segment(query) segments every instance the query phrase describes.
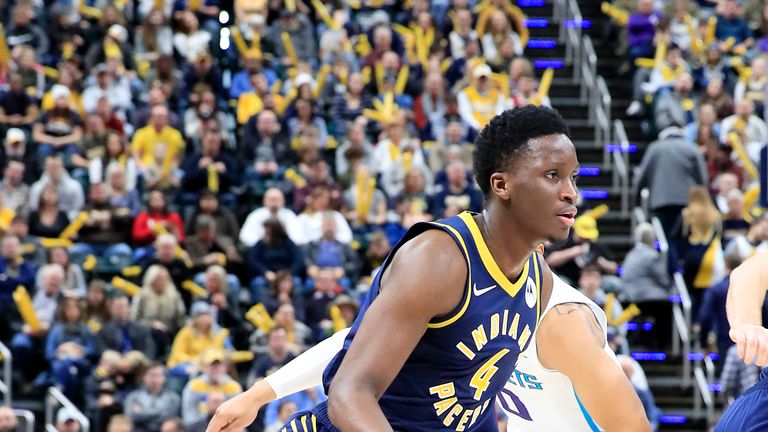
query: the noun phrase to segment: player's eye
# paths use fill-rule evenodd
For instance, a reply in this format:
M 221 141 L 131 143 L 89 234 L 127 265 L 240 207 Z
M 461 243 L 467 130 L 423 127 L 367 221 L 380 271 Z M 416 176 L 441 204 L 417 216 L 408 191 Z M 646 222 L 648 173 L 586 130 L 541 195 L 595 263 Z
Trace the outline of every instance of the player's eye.
M 545 174 L 545 175 L 547 178 L 554 179 L 558 179 L 559 177 L 556 171 L 550 171 Z
M 574 185 L 578 184 L 580 177 L 579 175 L 573 175 L 572 177 L 572 181 Z

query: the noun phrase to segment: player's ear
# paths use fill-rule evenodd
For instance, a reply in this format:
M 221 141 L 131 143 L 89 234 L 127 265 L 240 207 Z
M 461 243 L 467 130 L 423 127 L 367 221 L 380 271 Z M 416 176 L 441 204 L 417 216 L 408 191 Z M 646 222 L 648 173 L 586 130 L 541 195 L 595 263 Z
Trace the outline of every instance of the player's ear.
M 506 200 L 510 198 L 511 190 L 511 185 L 507 174 L 499 172 L 495 172 L 490 176 L 490 180 L 491 192 L 496 195 L 500 197 L 501 199 Z

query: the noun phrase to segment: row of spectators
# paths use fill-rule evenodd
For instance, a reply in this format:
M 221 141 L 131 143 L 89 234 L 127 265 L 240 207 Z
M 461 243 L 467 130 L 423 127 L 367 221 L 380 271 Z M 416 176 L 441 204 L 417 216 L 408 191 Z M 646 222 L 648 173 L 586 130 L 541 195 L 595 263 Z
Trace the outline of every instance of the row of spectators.
M 482 208 L 482 196 L 471 179 L 472 140 L 479 129 L 501 110 L 533 103 L 549 105 L 531 63 L 521 55 L 529 37 L 521 10 L 510 1 L 378 1 L 237 0 L 231 8 L 216 0 L 54 1 L 20 0 L 0 7 L 4 38 L 0 42 L 0 231 L 0 340 L 13 349 L 15 397 L 39 399 L 49 386 L 58 386 L 91 421 L 92 431 L 202 431 L 218 405 L 340 328 L 352 324 L 370 279 L 393 246 L 414 223 Z M 292 414 L 324 398 L 321 388 L 268 405 L 251 429 L 273 430 Z M 78 432 L 78 415 L 62 408 L 55 419 L 59 432 Z M 29 291 L 31 306 L 17 301 L 19 285 Z
M 654 2 L 650 0 L 639 0 L 630 2 L 614 1 L 615 8 L 604 8 L 618 24 L 617 31 L 626 32 L 626 71 L 634 76 L 634 97 L 626 115 L 641 118 L 645 132 L 655 140 L 648 148 L 634 176 L 636 197 L 644 187 L 650 190 L 648 202 L 652 215 L 658 217 L 669 245 L 668 257 L 660 254 L 653 227 L 645 225 L 636 228 L 636 246 L 629 252 L 622 267 L 622 300 L 640 304 L 646 322 L 661 326 L 660 336 L 670 334 L 670 298 L 674 299 L 672 273 L 680 271 L 692 297 L 692 317 L 701 347 L 705 352 L 716 351 L 718 371 L 722 370 L 723 394 L 737 395 L 758 378 L 757 368 L 743 366 L 731 348 L 725 309 L 729 273 L 745 259 L 768 246 L 768 221 L 759 201 L 760 162 L 768 139 L 768 113 L 765 109 L 768 98 L 768 7 L 765 2 L 744 0 Z

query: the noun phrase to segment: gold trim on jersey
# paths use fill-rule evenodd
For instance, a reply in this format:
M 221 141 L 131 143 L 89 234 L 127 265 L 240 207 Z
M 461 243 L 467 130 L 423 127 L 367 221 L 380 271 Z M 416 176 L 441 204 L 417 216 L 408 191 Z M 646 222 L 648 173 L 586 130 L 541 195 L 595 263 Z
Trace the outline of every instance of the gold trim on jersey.
M 499 267 L 489 250 L 471 213 L 467 212 L 462 212 L 459 217 L 469 229 L 477 250 L 487 271 L 496 282 L 512 297 L 517 294 L 527 281 L 529 271 L 530 257 L 525 261 L 524 267 L 518 279 L 514 283 L 510 281 Z
M 454 228 L 445 224 L 437 222 L 432 222 L 432 224 L 442 227 L 450 231 L 458 241 L 462 249 L 467 265 L 468 276 L 467 279 L 466 294 L 464 303 L 459 311 L 452 316 L 436 322 L 430 322 L 426 327 L 430 329 L 436 329 L 445 327 L 455 322 L 465 313 L 468 308 L 470 300 L 472 296 L 471 287 L 471 273 L 472 275 L 470 257 L 464 240 L 460 233 Z

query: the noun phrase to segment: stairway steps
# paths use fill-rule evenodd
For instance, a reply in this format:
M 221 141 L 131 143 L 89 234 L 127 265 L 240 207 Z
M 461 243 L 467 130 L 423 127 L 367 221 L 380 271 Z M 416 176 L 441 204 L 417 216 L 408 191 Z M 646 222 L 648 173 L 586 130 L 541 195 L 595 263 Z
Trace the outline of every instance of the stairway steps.
M 707 430 L 706 418 L 703 413 L 698 414 L 691 408 L 681 408 L 669 409 L 663 410 L 662 423 L 659 428 L 659 431 L 694 431 L 701 432 Z M 670 422 L 672 421 L 679 421 L 677 422 Z
M 579 178 L 579 188 L 599 188 L 604 189 L 612 187 L 612 177 L 609 175 L 591 176 L 583 176 Z M 585 163 L 581 159 L 580 162 Z
M 531 46 L 527 46 L 524 51 L 525 57 L 531 59 L 535 59 L 543 57 L 556 58 L 561 58 L 561 59 L 565 57 L 565 47 L 558 44 L 557 46 L 550 48 L 532 48 Z M 531 38 L 536 40 L 545 39 L 554 39 L 554 37 L 550 38 Z
M 581 176 L 580 187 L 588 206 L 606 203 L 615 213 L 610 217 L 606 216 L 600 223 L 601 239 L 615 251 L 620 261 L 624 255 L 632 246 L 629 229 L 630 221 L 616 212 L 620 208 L 621 202 L 620 191 L 613 187 L 612 171 L 602 166 L 605 158 L 604 149 L 594 145 L 595 128 L 587 119 L 589 111 L 588 104 L 580 100 L 581 82 L 573 80 L 573 66 L 563 63 L 561 68 L 556 68 L 549 94 L 553 107 L 559 110 L 568 123 L 572 139 L 577 149 L 579 160 L 582 165 L 602 168 L 598 176 Z M 536 42 L 525 49 L 526 55 L 534 61 L 539 61 L 535 73 L 540 77 L 545 67 L 540 61 L 545 60 L 563 60 L 565 56 L 564 44 L 557 39 L 561 23 L 551 20 L 551 8 L 548 4 L 543 7 L 527 7 L 525 0 L 521 7 L 530 20 L 546 20 L 546 28 L 529 28 L 531 40 L 548 39 L 548 43 L 556 42 L 555 46 L 548 48 L 535 48 Z M 578 1 L 583 18 L 590 20 L 590 27 L 582 29 L 582 35 L 590 35 L 597 53 L 602 53 L 604 57 L 612 57 L 615 50 L 614 42 L 599 37 L 603 32 L 601 0 Z M 617 69 L 623 60 L 618 58 L 604 62 L 600 59 L 607 76 L 615 78 Z M 631 80 L 617 85 L 616 96 L 630 98 L 632 94 Z M 611 118 L 622 118 L 628 102 L 611 109 Z M 628 125 L 628 133 L 643 133 L 639 123 Z
M 534 0 L 519 0 L 515 2 L 522 11 L 526 16 L 553 16 L 553 2 L 545 2 Z M 534 5 L 536 6 L 529 6 Z
M 586 119 L 588 115 L 588 107 L 586 104 L 570 105 L 561 105 L 553 104 L 553 107 L 566 119 Z
M 676 408 L 680 407 L 693 406 L 695 397 L 694 399 L 692 391 L 690 395 L 684 396 L 677 396 L 655 395 L 655 401 L 656 405 L 663 410 L 666 408 Z
M 529 38 L 557 38 L 559 35 L 560 23 L 551 19 L 551 15 L 547 16 L 540 14 L 536 11 L 538 13 L 533 13 L 527 14 L 528 20 L 537 20 L 541 22 L 540 20 L 546 20 L 547 24 L 545 27 L 529 27 Z
M 682 386 L 682 359 L 668 354 L 664 361 L 640 361 L 646 375 L 656 403 L 664 412 L 658 430 L 662 432 L 671 431 L 703 432 L 712 428 L 707 423 L 704 410 L 696 413 L 693 409 L 695 398 L 693 385 Z M 616 38 L 609 39 L 593 36 L 592 41 L 598 55 L 597 73 L 604 78 L 612 99 L 610 119 L 622 119 L 627 136 L 635 151 L 629 154 L 630 172 L 639 164 L 649 143 L 642 126 L 642 120 L 628 117 L 625 110 L 632 101 L 634 85 L 632 76 L 620 69 L 627 63 L 626 56 L 616 54 L 617 42 Z M 592 145 L 593 136 L 583 114 L 578 113 L 587 106 L 579 103 L 577 92 L 568 98 L 568 84 L 553 91 L 551 99 L 568 121 L 580 160 L 598 161 L 603 157 L 603 150 Z M 612 210 L 600 220 L 600 242 L 617 253 L 626 252 L 631 246 L 629 231 L 630 223 L 618 213 L 618 195 L 608 187 L 608 196 L 599 202 L 608 203 Z M 600 34 L 609 24 L 609 20 L 600 10 L 601 0 L 579 0 L 578 4 L 583 17 L 591 20 L 592 28 L 588 34 Z M 722 408 L 718 402 L 716 406 L 716 418 Z

